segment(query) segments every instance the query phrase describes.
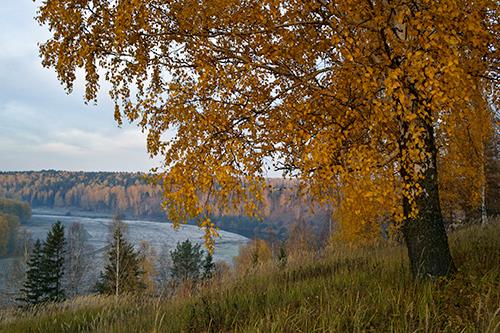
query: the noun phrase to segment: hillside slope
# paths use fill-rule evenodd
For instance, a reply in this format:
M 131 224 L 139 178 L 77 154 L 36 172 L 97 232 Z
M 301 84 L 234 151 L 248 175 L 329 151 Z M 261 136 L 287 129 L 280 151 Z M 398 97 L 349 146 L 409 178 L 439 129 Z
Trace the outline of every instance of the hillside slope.
M 80 299 L 60 305 L 41 308 L 34 312 L 4 312 L 0 332 L 229 332 L 403 332 L 497 332 L 500 328 L 500 226 L 498 222 L 485 228 L 475 227 L 458 231 L 451 235 L 450 242 L 459 271 L 453 278 L 421 283 L 413 282 L 407 269 L 406 254 L 402 247 L 385 245 L 374 248 L 351 250 L 334 246 L 322 259 L 297 260 L 281 270 L 274 264 L 246 277 L 234 277 L 228 281 L 217 283 L 191 296 L 177 297 L 171 300 L 123 298 L 117 301 L 112 298 L 92 297 Z

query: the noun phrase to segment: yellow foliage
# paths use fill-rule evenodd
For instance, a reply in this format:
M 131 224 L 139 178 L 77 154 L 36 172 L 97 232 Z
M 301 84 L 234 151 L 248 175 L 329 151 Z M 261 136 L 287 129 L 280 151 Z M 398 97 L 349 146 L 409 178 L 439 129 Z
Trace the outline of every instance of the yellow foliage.
M 0 212 L 0 257 L 12 254 L 10 253 L 13 249 L 17 235 L 20 224 L 19 218 L 15 215 Z
M 9 239 L 9 228 L 7 219 L 2 216 L 0 216 L 0 256 L 4 256 L 7 252 L 7 248 Z
M 484 197 L 484 189 L 486 185 L 486 148 L 492 137 L 493 131 L 493 124 L 492 113 L 487 104 L 480 96 L 474 96 L 474 108 L 466 108 L 449 113 L 445 119 L 451 124 L 440 137 L 444 148 L 439 159 L 440 173 L 439 181 L 443 214 L 452 221 L 475 218 L 479 217 Z
M 156 280 L 158 273 L 155 264 L 157 257 L 156 252 L 147 241 L 141 241 L 139 245 L 139 251 L 138 249 L 139 257 L 139 268 L 142 273 L 141 278 L 141 282 L 143 283 L 146 292 L 151 294 L 155 292 Z
M 245 245 L 240 246 L 239 254 L 235 259 L 235 267 L 237 272 L 241 274 L 245 274 L 252 271 L 256 270 L 264 264 L 272 259 L 272 252 L 270 247 L 268 243 L 264 240 L 256 239 L 251 241 Z
M 38 21 L 51 27 L 52 36 L 40 47 L 44 65 L 55 69 L 60 80 L 71 90 L 79 66 L 86 72 L 86 100 L 97 99 L 100 72 L 112 85 L 110 93 L 116 104 L 115 118 L 121 123 L 123 117 L 137 122 L 148 135 L 148 151 L 152 156 L 161 155 L 164 159 L 156 178 L 165 191 L 165 208 L 175 225 L 195 217 L 206 232 L 206 243 L 211 249 L 216 231 L 208 218 L 215 210 L 242 209 L 250 216 L 258 216 L 262 206 L 266 160 L 274 160 L 287 176 L 299 178 L 314 200 L 323 204 L 342 202 L 343 229 L 352 234 L 374 234 L 381 219 L 391 215 L 398 223 L 418 215 L 418 200 L 424 191 L 421 185 L 427 170 L 435 167 L 434 135 L 449 132 L 462 122 L 462 112 L 474 115 L 478 112 L 474 100 L 494 91 L 493 102 L 498 102 L 497 89 L 487 77 L 496 77 L 497 27 L 498 8 L 494 0 L 457 0 L 402 2 L 353 0 L 331 1 L 275 1 L 203 0 L 173 1 L 159 0 L 127 1 L 47 0 L 40 5 Z M 164 135 L 170 130 L 175 132 L 175 137 Z

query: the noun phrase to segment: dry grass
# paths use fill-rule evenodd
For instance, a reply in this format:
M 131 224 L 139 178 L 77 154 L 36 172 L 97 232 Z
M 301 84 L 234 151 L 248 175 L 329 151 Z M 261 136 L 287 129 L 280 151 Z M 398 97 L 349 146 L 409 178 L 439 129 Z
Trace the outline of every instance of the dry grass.
M 459 270 L 453 278 L 417 283 L 411 279 L 407 266 L 406 253 L 403 248 L 392 245 L 358 249 L 335 248 L 321 259 L 291 260 L 287 268 L 281 270 L 274 264 L 263 265 L 259 272 L 245 276 L 225 277 L 224 283 L 217 283 L 193 293 L 186 292 L 169 300 L 129 297 L 118 299 L 92 296 L 28 311 L 15 311 L 1 314 L 0 332 L 238 332 L 488 332 L 500 332 L 500 223 L 496 222 L 484 227 L 477 226 L 457 231 L 450 236 L 450 245 Z

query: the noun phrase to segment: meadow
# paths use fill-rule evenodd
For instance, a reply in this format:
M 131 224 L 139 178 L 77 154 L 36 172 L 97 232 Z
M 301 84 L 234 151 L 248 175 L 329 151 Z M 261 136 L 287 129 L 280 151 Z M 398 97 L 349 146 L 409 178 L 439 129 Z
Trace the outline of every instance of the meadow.
M 453 277 L 417 282 L 413 280 L 409 271 L 405 247 L 390 243 L 354 248 L 339 243 L 332 244 L 320 255 L 305 254 L 295 258 L 290 257 L 286 267 L 280 267 L 273 261 L 244 274 L 228 274 L 195 290 L 186 288 L 170 298 L 128 296 L 119 298 L 98 296 L 82 297 L 59 304 L 48 305 L 28 310 L 16 309 L 0 312 L 0 332 L 222 332 L 461 332 L 478 332 L 493 333 L 500 330 L 500 225 L 498 220 L 485 226 L 472 226 L 450 233 L 449 241 L 458 271 Z

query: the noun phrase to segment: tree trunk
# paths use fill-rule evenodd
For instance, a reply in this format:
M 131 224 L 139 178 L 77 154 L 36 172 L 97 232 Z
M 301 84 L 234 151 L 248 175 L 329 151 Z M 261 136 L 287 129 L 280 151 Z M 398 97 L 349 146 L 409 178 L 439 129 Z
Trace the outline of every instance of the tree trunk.
M 429 278 L 449 275 L 455 271 L 455 267 L 450 253 L 447 236 L 441 211 L 438 186 L 437 161 L 437 149 L 435 144 L 434 131 L 432 124 L 428 125 L 424 125 L 426 129 L 426 140 L 425 144 L 430 155 L 425 167 L 424 177 L 420 182 L 423 192 L 416 200 L 418 211 L 417 217 L 413 218 L 408 217 L 410 210 L 410 204 L 406 196 L 403 200 L 403 207 L 405 219 L 403 226 L 403 231 L 407 247 L 411 270 L 415 278 Z M 403 170 L 402 172 L 403 180 L 406 172 Z

